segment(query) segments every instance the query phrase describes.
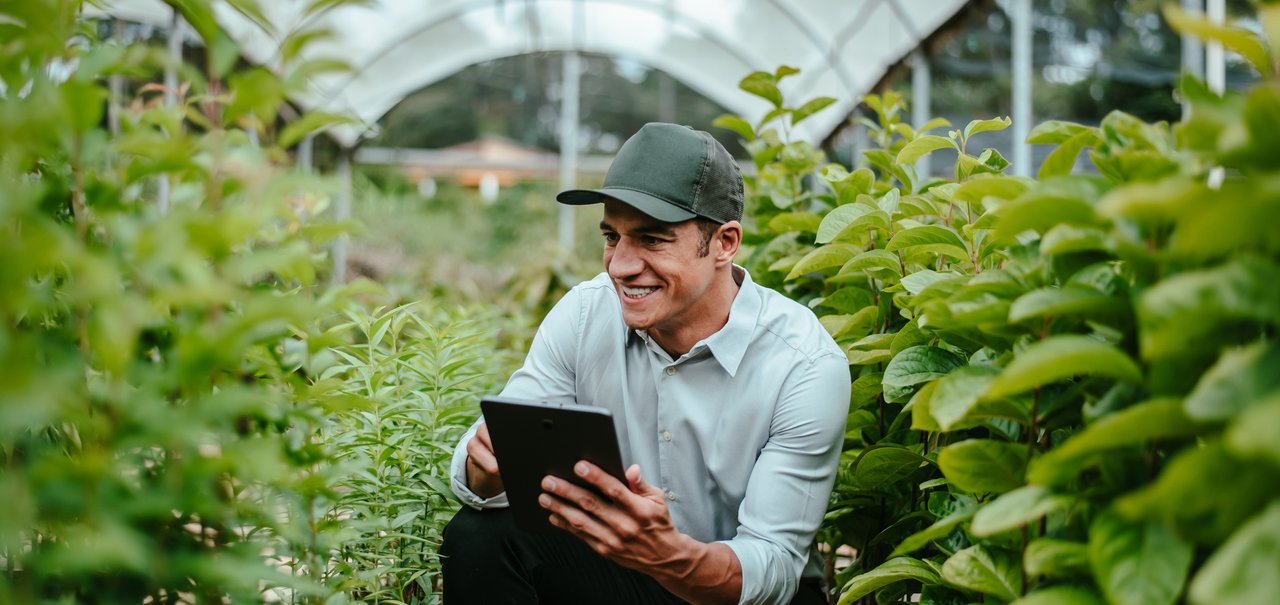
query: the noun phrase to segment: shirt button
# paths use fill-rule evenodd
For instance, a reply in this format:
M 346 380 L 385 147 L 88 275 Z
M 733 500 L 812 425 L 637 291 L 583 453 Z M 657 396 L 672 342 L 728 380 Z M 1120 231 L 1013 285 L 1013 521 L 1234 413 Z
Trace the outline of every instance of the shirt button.
M 671 501 L 675 501 L 678 499 L 676 494 L 674 491 L 668 490 L 666 494 L 667 499 Z
M 666 431 L 664 431 L 661 435 L 662 439 L 667 442 L 669 442 L 673 439 L 670 433 Z
M 667 375 L 675 375 L 677 372 L 677 368 L 674 366 L 668 366 L 665 371 Z

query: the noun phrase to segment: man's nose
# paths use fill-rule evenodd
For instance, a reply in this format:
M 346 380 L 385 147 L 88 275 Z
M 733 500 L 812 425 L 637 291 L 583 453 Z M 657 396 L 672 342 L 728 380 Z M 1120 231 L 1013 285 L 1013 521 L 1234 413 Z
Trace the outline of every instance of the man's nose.
M 633 276 L 641 272 L 644 264 L 642 259 L 633 245 L 622 239 L 613 247 L 606 270 L 613 278 L 623 278 Z

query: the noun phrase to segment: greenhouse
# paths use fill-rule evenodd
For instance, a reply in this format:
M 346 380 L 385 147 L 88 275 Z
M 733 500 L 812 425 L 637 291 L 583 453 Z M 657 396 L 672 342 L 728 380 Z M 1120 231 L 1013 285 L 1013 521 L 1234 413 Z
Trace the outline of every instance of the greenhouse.
M 1280 585 L 1280 4 L 1263 0 L 42 0 L 0 5 L 0 209 L 4 226 L 0 409 L 0 603 L 721 603 L 841 605 L 898 603 L 1153 604 L 1272 603 Z

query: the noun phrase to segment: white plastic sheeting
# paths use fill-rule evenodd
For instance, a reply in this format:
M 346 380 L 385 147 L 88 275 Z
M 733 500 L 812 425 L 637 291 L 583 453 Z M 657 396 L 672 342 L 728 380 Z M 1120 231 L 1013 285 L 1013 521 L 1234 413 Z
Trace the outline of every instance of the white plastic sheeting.
M 320 75 L 312 79 L 309 91 L 293 99 L 307 108 L 349 113 L 363 122 L 329 132 L 342 146 L 353 146 L 383 114 L 412 92 L 477 63 L 498 58 L 545 51 L 578 51 L 627 57 L 670 74 L 735 113 L 754 120 L 771 109 L 767 102 L 739 90 L 736 82 L 754 70 L 772 71 L 782 64 L 800 68 L 802 72 L 783 81 L 782 90 L 795 105 L 816 96 L 834 96 L 837 104 L 800 124 L 793 134 L 817 142 L 836 130 L 865 93 L 924 40 L 972 0 L 376 0 L 361 6 L 340 7 L 304 18 L 301 0 L 263 0 L 260 4 L 270 21 L 269 33 L 221 2 L 215 6 L 218 19 L 251 60 L 270 66 L 275 63 L 280 40 L 291 30 L 324 27 L 334 34 L 305 48 L 308 57 L 342 58 L 354 67 L 353 73 Z M 157 0 L 105 0 L 105 9 L 88 11 L 167 27 L 172 17 L 168 7 Z

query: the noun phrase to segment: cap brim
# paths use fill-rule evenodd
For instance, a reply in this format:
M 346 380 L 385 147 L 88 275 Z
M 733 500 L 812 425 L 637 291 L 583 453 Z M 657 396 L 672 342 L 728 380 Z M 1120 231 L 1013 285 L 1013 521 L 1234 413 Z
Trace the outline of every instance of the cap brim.
M 681 222 L 695 218 L 697 215 L 652 195 L 630 189 L 604 187 L 600 189 L 578 189 L 561 192 L 556 198 L 558 202 L 569 205 L 585 205 L 602 203 L 607 199 L 615 199 L 624 203 L 655 219 L 666 222 Z

